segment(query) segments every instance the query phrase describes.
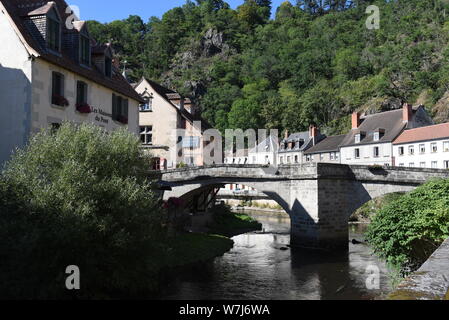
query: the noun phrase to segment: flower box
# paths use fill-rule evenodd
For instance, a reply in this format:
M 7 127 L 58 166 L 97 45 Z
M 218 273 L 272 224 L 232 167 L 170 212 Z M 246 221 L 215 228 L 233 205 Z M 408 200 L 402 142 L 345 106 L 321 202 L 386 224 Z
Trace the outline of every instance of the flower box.
M 65 107 L 69 106 L 69 102 L 68 101 L 65 97 L 58 95 L 53 95 L 52 98 L 52 104 L 63 107 Z
M 86 103 L 82 104 L 78 104 L 76 105 L 76 109 L 79 113 L 88 114 L 92 112 L 92 108 Z

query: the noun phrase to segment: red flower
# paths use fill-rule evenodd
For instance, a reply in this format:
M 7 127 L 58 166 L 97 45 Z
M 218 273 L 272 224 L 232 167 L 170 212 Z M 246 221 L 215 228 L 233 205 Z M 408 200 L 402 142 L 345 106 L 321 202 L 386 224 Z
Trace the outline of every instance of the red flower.
M 79 113 L 88 114 L 92 112 L 92 110 L 90 106 L 86 103 L 82 103 L 84 104 L 78 104 L 76 105 L 76 109 Z
M 69 102 L 68 101 L 65 97 L 58 95 L 54 94 L 52 97 L 52 104 L 57 105 L 63 107 L 69 106 Z

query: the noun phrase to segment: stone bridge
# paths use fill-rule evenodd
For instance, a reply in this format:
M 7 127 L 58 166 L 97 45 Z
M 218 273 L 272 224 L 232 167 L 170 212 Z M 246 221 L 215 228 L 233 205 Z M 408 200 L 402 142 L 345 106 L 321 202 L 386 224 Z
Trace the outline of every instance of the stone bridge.
M 348 249 L 348 220 L 352 213 L 368 201 L 390 193 L 401 192 L 408 192 L 429 180 L 435 178 L 449 178 L 449 170 L 444 170 L 396 167 L 389 168 L 319 163 L 314 164 L 283 166 L 277 168 L 257 165 L 219 165 L 207 167 L 187 168 L 162 172 L 161 183 L 167 187 L 171 187 L 171 191 L 164 191 L 164 198 L 177 197 L 187 200 L 202 193 L 206 193 L 229 184 L 241 184 L 258 190 L 277 202 L 289 215 L 291 219 L 291 245 L 299 247 L 329 249 Z

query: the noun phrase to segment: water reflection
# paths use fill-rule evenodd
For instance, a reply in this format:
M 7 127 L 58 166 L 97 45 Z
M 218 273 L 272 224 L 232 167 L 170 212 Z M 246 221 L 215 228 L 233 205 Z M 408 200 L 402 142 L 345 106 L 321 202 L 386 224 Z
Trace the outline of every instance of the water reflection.
M 283 251 L 290 241 L 290 219 L 286 218 L 261 216 L 257 213 L 252 213 L 264 226 L 263 232 L 246 234 L 233 238 L 235 245 L 233 250 L 212 262 L 192 270 L 178 277 L 168 288 L 163 298 L 186 300 L 231 299 L 300 300 L 336 299 L 374 299 L 389 291 L 387 272 L 385 265 L 371 253 L 371 249 L 365 245 L 354 245 L 350 242 L 349 253 L 328 254 L 291 249 Z M 366 289 L 367 269 L 371 264 L 378 267 L 380 271 L 380 290 L 374 290 Z M 351 239 L 363 240 L 361 228 L 351 228 Z

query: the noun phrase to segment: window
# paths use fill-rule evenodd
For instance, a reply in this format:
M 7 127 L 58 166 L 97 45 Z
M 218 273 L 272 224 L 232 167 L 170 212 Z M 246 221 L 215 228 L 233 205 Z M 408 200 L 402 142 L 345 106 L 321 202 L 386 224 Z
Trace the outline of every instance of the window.
M 420 165 L 421 168 L 426 168 L 426 162 L 421 162 Z
M 333 161 L 335 160 L 335 153 L 330 153 L 330 160 Z
M 90 55 L 91 57 L 90 50 L 90 39 L 87 37 L 83 35 L 81 35 L 80 38 L 80 63 L 86 65 L 86 66 L 90 66 Z
M 141 139 L 141 143 L 144 145 L 152 145 L 153 143 L 153 127 L 151 126 L 144 126 L 140 127 L 141 134 L 140 132 Z
M 404 147 L 400 147 L 398 148 L 399 156 L 403 156 L 405 152 L 404 149 Z
M 360 143 L 361 141 L 361 134 L 356 134 L 355 137 L 355 143 Z
M 324 161 L 324 154 L 320 154 L 320 161 Z
M 280 157 L 280 164 L 283 164 L 283 157 Z
M 55 72 L 53 72 L 52 75 L 52 93 L 53 97 L 55 95 L 64 96 L 64 77 L 62 74 Z
M 265 156 L 265 164 L 269 164 L 270 163 L 269 156 Z M 254 163 L 256 162 L 255 160 Z
M 85 82 L 81 81 L 77 81 L 77 91 L 76 102 L 77 106 L 87 104 L 87 85 Z
M 295 163 L 299 163 L 299 158 L 296 154 L 295 159 Z
M 449 152 L 449 141 L 445 141 L 444 143 L 443 141 L 443 148 L 444 152 Z
M 287 163 L 290 164 L 291 162 L 291 158 L 289 155 L 287 158 Z
M 48 26 L 47 30 L 48 34 L 47 39 L 47 44 L 49 49 L 59 52 L 60 48 L 60 23 L 56 20 L 52 18 L 48 18 L 47 20 Z
M 185 148 L 191 148 L 189 149 L 199 148 L 200 146 L 200 137 L 194 136 L 186 136 L 188 137 L 184 137 L 182 147 Z
M 437 169 L 438 167 L 438 161 L 432 161 L 431 166 L 432 169 Z
M 426 149 L 425 144 L 420 144 L 419 146 L 420 154 L 424 154 L 426 151 Z
M 405 164 L 404 163 L 400 163 L 399 166 L 400 167 L 405 167 Z
M 355 151 L 354 155 L 356 159 L 360 159 L 360 149 L 356 148 L 358 149 L 355 149 Z
M 112 100 L 112 116 L 113 120 L 126 124 L 128 123 L 128 100 L 114 94 L 113 93 Z
M 409 155 L 414 155 L 414 146 L 412 145 L 413 146 L 409 146 Z
M 373 154 L 374 157 L 377 158 L 381 155 L 380 154 L 379 147 L 374 147 Z
M 335 160 L 338 161 L 339 161 L 340 157 L 340 155 L 337 151 L 335 154 Z
M 61 125 L 61 123 L 51 123 L 51 128 L 50 130 L 52 134 L 54 134 L 60 129 Z
M 310 155 L 307 155 L 306 157 L 306 161 L 309 162 L 311 161 L 311 159 Z
M 53 72 L 52 75 L 52 104 L 60 106 L 68 106 L 69 102 L 64 97 L 64 76 L 61 74 L 57 72 Z
M 409 163 L 409 167 L 411 168 L 414 168 L 415 166 L 415 164 L 413 163 Z
M 110 78 L 112 77 L 112 59 L 108 57 L 106 57 L 105 60 L 105 75 Z
M 145 103 L 141 105 L 140 111 L 145 112 L 152 112 L 152 103 L 153 97 L 145 97 L 144 99 Z
M 449 161 L 444 161 L 444 167 L 445 169 L 449 169 Z
M 438 148 L 437 143 L 432 143 L 431 145 L 431 149 L 432 153 L 436 153 L 438 152 Z
M 380 133 L 379 132 L 375 132 L 374 135 L 374 141 L 379 141 L 380 139 Z

